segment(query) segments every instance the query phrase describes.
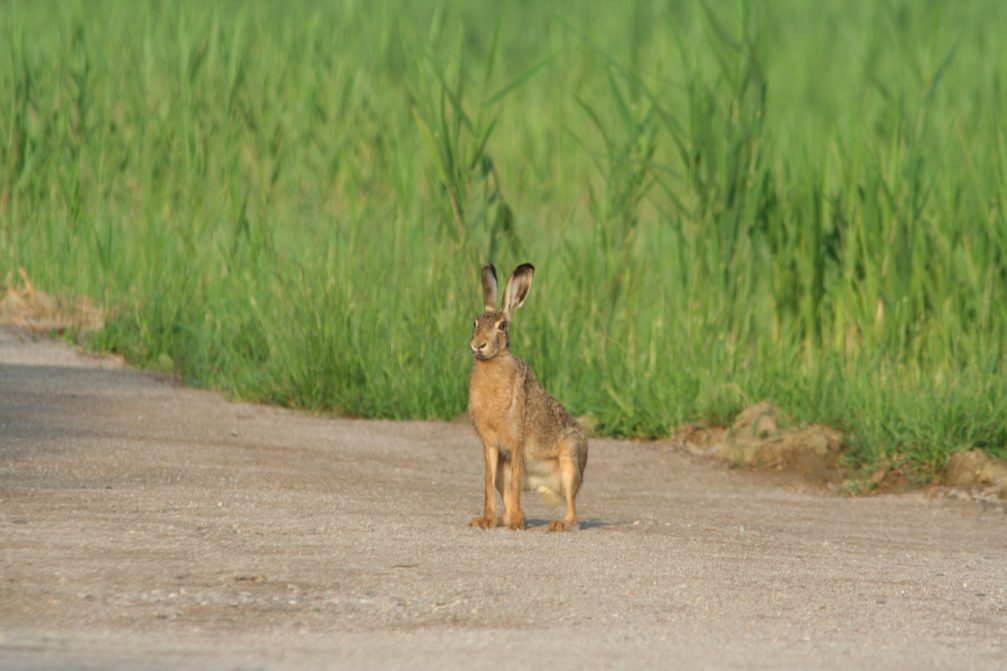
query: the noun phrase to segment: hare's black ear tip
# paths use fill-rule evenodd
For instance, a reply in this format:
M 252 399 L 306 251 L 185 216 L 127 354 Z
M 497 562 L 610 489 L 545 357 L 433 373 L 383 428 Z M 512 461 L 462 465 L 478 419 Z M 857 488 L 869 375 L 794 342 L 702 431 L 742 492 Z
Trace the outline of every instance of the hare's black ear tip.
M 487 263 L 482 267 L 481 272 L 483 274 L 488 273 L 496 277 L 496 271 L 495 266 L 491 263 Z
M 530 263 L 522 263 L 515 271 L 515 273 L 520 272 L 526 272 L 535 273 L 535 267 Z

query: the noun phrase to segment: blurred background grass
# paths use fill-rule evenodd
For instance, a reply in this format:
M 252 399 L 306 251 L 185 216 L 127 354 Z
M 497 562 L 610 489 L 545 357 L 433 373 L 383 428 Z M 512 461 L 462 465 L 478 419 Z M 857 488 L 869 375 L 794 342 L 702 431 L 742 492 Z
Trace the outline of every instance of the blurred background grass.
M 89 345 L 247 399 L 364 417 L 453 417 L 466 407 L 470 319 L 480 310 L 479 265 L 492 259 L 502 273 L 527 260 L 538 268 L 531 296 L 515 322 L 513 347 L 574 414 L 590 413 L 606 435 L 659 436 L 686 421 L 725 422 L 748 403 L 772 399 L 795 421 L 824 421 L 847 433 L 853 467 L 905 460 L 923 481 L 940 472 L 952 452 L 976 447 L 1007 458 L 1007 118 L 1007 6 L 997 0 L 974 1 L 582 2 L 164 2 L 121 0 L 46 2 L 0 2 L 0 280 L 15 284 L 21 266 L 37 286 L 64 295 L 85 294 L 110 310 L 104 330 L 87 337 Z

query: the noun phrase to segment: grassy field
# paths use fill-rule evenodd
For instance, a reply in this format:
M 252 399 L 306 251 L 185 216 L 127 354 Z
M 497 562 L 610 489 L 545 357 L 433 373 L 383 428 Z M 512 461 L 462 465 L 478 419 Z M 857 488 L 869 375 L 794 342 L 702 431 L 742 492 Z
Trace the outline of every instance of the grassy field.
M 955 450 L 977 448 L 1007 458 L 1007 17 L 1001 1 L 603 2 L 162 2 L 123 0 L 44 2 L 9 0 L 0 4 L 0 278 L 13 285 L 22 266 L 38 288 L 65 295 L 86 295 L 109 309 L 110 318 L 88 344 L 242 398 L 367 417 L 453 417 L 466 407 L 471 319 L 481 308 L 478 267 L 490 258 L 503 273 L 528 260 L 539 269 L 528 301 L 515 320 L 513 348 L 575 414 L 591 413 L 606 435 L 659 436 L 685 421 L 725 422 L 747 404 L 770 398 L 796 422 L 822 421 L 847 432 L 854 467 L 904 462 L 918 480 L 935 477 Z

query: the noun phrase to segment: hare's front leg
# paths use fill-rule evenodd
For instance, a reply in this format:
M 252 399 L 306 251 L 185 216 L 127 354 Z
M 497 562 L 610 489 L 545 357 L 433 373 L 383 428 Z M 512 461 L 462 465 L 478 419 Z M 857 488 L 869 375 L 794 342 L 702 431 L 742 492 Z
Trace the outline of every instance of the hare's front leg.
M 504 525 L 510 530 L 523 530 L 525 526 L 525 520 L 521 505 L 520 497 L 524 479 L 523 449 L 519 442 L 510 453 L 509 464 L 501 464 L 504 471 L 504 480 L 502 493 L 504 502 Z
M 494 441 L 481 437 L 483 442 L 485 467 L 485 481 L 484 508 L 482 516 L 477 516 L 470 521 L 469 525 L 487 529 L 497 527 L 496 503 L 494 489 L 498 476 L 499 450 Z

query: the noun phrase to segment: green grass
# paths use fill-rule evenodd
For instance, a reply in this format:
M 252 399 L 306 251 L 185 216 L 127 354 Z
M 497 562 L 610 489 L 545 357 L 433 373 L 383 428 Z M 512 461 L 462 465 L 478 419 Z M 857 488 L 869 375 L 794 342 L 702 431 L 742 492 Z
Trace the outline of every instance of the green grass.
M 37 286 L 56 293 L 88 295 L 111 310 L 107 326 L 88 340 L 93 348 L 123 352 L 133 363 L 170 368 L 190 384 L 224 389 L 241 398 L 367 417 L 452 417 L 466 406 L 469 325 L 480 304 L 478 269 L 489 258 L 504 272 L 527 260 L 538 268 L 531 296 L 515 321 L 512 346 L 575 414 L 591 413 L 609 435 L 660 436 L 684 421 L 724 422 L 749 402 L 773 399 L 796 421 L 828 422 L 848 433 L 851 464 L 868 469 L 886 458 L 910 461 L 918 478 L 935 477 L 954 451 L 978 447 L 1007 458 L 1007 41 L 1007 8 L 997 0 L 856 2 L 382 2 L 12 2 L 0 4 L 0 278 L 14 283 L 21 265 Z

